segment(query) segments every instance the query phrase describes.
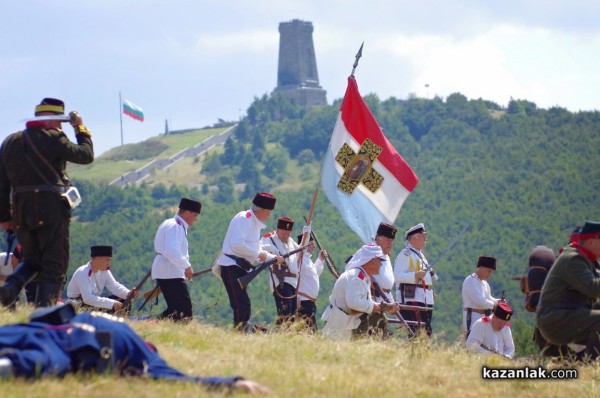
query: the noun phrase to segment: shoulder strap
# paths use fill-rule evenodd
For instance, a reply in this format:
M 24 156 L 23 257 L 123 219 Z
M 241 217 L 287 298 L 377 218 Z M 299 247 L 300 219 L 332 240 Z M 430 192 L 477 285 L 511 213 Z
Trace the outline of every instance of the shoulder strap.
M 48 169 L 52 171 L 54 175 L 59 180 L 64 182 L 66 186 L 70 186 L 70 181 L 60 176 L 54 168 L 39 151 L 31 139 L 29 135 L 27 130 L 23 131 L 23 135 L 26 139 L 28 143 L 38 158 L 45 164 Z M 41 171 L 36 167 L 31 159 L 26 153 L 25 156 L 28 160 L 36 172 L 47 184 L 52 186 L 54 184 L 50 184 Z

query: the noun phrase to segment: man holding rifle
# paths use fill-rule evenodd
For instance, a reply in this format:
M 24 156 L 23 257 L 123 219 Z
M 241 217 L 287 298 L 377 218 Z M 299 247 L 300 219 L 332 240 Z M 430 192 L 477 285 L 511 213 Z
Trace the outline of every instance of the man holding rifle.
M 67 296 L 74 306 L 83 305 L 98 309 L 108 310 L 111 312 L 116 312 L 122 309 L 124 300 L 131 296 L 135 297 L 139 296 L 140 292 L 134 288 L 130 290 L 115 279 L 110 270 L 112 254 L 112 246 L 91 246 L 91 260 L 86 264 L 78 268 L 73 275 L 67 287 Z M 106 287 L 112 294 L 113 296 L 105 297 L 100 296 Z
M 281 264 L 272 266 L 270 272 L 270 286 L 276 306 L 277 314 L 277 324 L 280 325 L 291 320 L 296 311 L 297 304 L 296 295 L 296 289 L 298 281 L 298 265 L 296 256 L 291 256 Z M 288 217 L 279 217 L 276 230 L 272 232 L 265 234 L 260 241 L 261 248 L 275 256 L 286 254 L 300 246 L 290 237 L 294 224 L 294 220 Z
M 380 272 L 373 276 L 373 280 L 381 287 L 383 294 L 387 296 L 388 301 L 374 292 L 374 301 L 379 303 L 386 302 L 394 302 L 391 295 L 391 291 L 394 285 L 394 274 L 392 265 L 389 256 L 394 244 L 395 235 L 397 231 L 397 228 L 387 223 L 381 222 L 378 227 L 375 238 L 375 244 L 381 248 L 385 258 L 381 265 Z M 387 319 L 380 311 L 379 313 L 367 314 L 361 315 L 361 323 L 358 328 L 353 331 L 353 335 L 375 335 L 382 338 L 386 338 L 389 334 L 387 330 Z
M 480 318 L 491 315 L 492 311 L 500 300 L 491 296 L 491 289 L 488 282 L 489 277 L 496 271 L 496 258 L 488 256 L 480 256 L 477 263 L 477 268 L 476 272 L 465 278 L 462 287 L 463 311 L 463 324 L 462 329 L 465 334 L 465 339 L 468 338 L 472 325 Z
M 346 270 L 336 281 L 329 299 L 330 303 L 321 317 L 327 322 L 323 330 L 323 334 L 333 339 L 347 340 L 351 338 L 353 330 L 359 326 L 360 322 L 359 316 L 364 313 L 368 314 L 379 313 L 385 311 L 393 313 L 398 311 L 398 304 L 379 303 L 373 300 L 371 292 L 371 278 L 380 272 L 381 265 L 386 258 L 379 246 L 373 245 L 365 245 L 356 252 L 346 266 Z
M 415 321 L 423 324 L 427 335 L 431 337 L 432 331 L 431 321 L 434 301 L 433 288 L 433 280 L 437 280 L 437 274 L 431 269 L 427 270 L 429 264 L 422 251 L 426 245 L 427 239 L 427 234 L 423 223 L 420 223 L 406 230 L 406 248 L 400 252 L 395 261 L 394 268 L 394 275 L 397 286 L 397 303 L 404 304 L 424 308 L 424 310 L 401 310 L 401 315 L 408 321 Z M 416 333 L 416 327 L 411 323 L 411 327 Z
M 189 260 L 187 231 L 196 221 L 201 211 L 201 202 L 187 198 L 180 199 L 178 215 L 164 221 L 159 227 L 155 237 L 154 246 L 157 254 L 152 265 L 152 278 L 156 281 L 164 296 L 167 306 L 166 310 L 159 315 L 159 319 L 169 318 L 175 321 L 189 321 L 192 317 L 192 304 L 188 288 L 185 282 L 193 277 L 193 270 Z
M 265 223 L 271 215 L 276 203 L 276 197 L 268 193 L 263 192 L 256 194 L 252 202 L 252 207 L 248 210 L 240 212 L 234 216 L 230 223 L 223 242 L 221 255 L 217 260 L 220 276 L 226 289 L 233 312 L 233 324 L 236 329 L 246 332 L 251 332 L 252 328 L 248 324 L 251 314 L 251 303 L 247 290 L 241 287 L 238 279 L 253 269 L 252 263 L 257 260 L 263 262 L 274 256 L 261 249 L 260 240 L 261 236 L 260 231 L 266 227 Z M 283 258 L 278 255 L 277 260 L 278 265 L 283 262 Z
M 466 343 L 467 348 L 485 355 L 494 354 L 500 355 L 510 359 L 515 354 L 515 348 L 509 322 L 513 312 L 510 306 L 505 302 L 501 301 L 496 306 L 491 317 L 485 316 L 474 323 Z

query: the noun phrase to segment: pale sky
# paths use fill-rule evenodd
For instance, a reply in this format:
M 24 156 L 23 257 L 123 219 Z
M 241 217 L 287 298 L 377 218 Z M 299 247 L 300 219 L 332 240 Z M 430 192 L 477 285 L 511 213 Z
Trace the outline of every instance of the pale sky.
M 33 116 L 34 107 L 45 96 L 63 99 L 68 110 L 77 109 L 92 132 L 97 155 L 121 144 L 119 94 L 143 108 L 146 120 L 142 123 L 123 115 L 124 143 L 136 143 L 163 132 L 166 118 L 173 130 L 211 125 L 219 119 L 236 120 L 244 114 L 254 97 L 269 93 L 276 87 L 279 39 L 278 23 L 298 19 L 311 22 L 320 84 L 326 91 L 329 104 L 343 96 L 356 52 L 364 40 L 365 48 L 355 75 L 362 95 L 375 93 L 383 100 L 393 96 L 402 100 L 411 95 L 430 98 L 459 92 L 471 99 L 482 98 L 506 106 L 511 98 L 532 101 L 542 108 L 558 106 L 573 110 L 600 110 L 600 1 L 518 0 L 492 1 L 442 0 L 252 0 L 162 0 L 3 0 L 0 6 L 0 139 L 22 128 L 24 119 Z M 67 134 L 74 139 L 71 127 L 66 127 Z

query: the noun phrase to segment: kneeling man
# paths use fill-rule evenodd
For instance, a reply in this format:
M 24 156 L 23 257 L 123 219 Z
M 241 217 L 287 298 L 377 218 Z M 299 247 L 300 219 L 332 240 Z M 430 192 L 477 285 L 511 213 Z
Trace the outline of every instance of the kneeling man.
M 467 348 L 483 354 L 495 354 L 503 356 L 510 359 L 514 356 L 515 348 L 509 323 L 508 322 L 513 312 L 510 306 L 505 302 L 500 301 L 493 310 L 493 315 L 489 317 L 485 316 L 479 319 L 472 325 L 471 330 L 466 342 Z
M 83 304 L 100 309 L 118 311 L 122 309 L 122 303 L 129 295 L 138 296 L 140 292 L 135 289 L 131 290 L 116 281 L 110 270 L 110 266 L 112 255 L 112 246 L 91 246 L 91 260 L 86 264 L 78 268 L 73 275 L 67 287 L 67 297 L 75 303 Z M 114 295 L 109 297 L 102 297 L 101 295 L 105 287 Z

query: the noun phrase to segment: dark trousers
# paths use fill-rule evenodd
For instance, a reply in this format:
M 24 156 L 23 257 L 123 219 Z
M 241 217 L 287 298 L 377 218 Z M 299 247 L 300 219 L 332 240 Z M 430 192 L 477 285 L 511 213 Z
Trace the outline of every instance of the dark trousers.
M 16 231 L 19 242 L 22 248 L 23 261 L 31 265 L 38 274 L 38 280 L 58 284 L 62 287 L 66 281 L 66 277 L 69 261 L 69 219 L 60 218 L 55 222 L 47 224 L 40 227 L 31 228 L 21 227 Z
M 277 324 L 280 324 L 286 321 L 289 321 L 295 314 L 297 306 L 297 298 L 295 294 L 296 290 L 293 286 L 287 283 L 283 283 L 282 285 L 276 287 L 273 293 L 273 295 L 276 305 L 277 313 L 278 317 Z
M 311 300 L 302 300 L 300 303 L 300 307 L 298 311 L 301 317 L 301 320 L 305 322 L 307 327 L 312 331 L 316 332 L 317 330 L 316 311 L 317 313 L 316 303 Z
M 230 305 L 233 311 L 233 321 L 234 327 L 245 329 L 247 326 L 251 313 L 251 303 L 247 291 L 240 286 L 237 279 L 247 273 L 244 269 L 234 265 L 230 266 L 221 266 L 221 278 L 228 294 Z
M 424 330 L 430 338 L 432 334 L 432 311 L 408 310 L 400 310 L 401 314 L 403 318 L 407 321 L 416 321 L 420 320 L 422 322 L 420 328 L 416 325 L 409 325 L 412 331 L 417 335 L 419 331 Z M 405 303 L 407 305 L 425 307 L 425 304 L 419 302 L 409 301 Z M 433 308 L 433 305 L 427 305 L 426 308 Z
M 158 319 L 170 318 L 174 321 L 187 321 L 191 319 L 193 315 L 192 310 L 192 304 L 188 288 L 185 282 L 185 279 L 180 278 L 176 279 L 155 279 L 164 296 L 168 308 L 159 315 Z

